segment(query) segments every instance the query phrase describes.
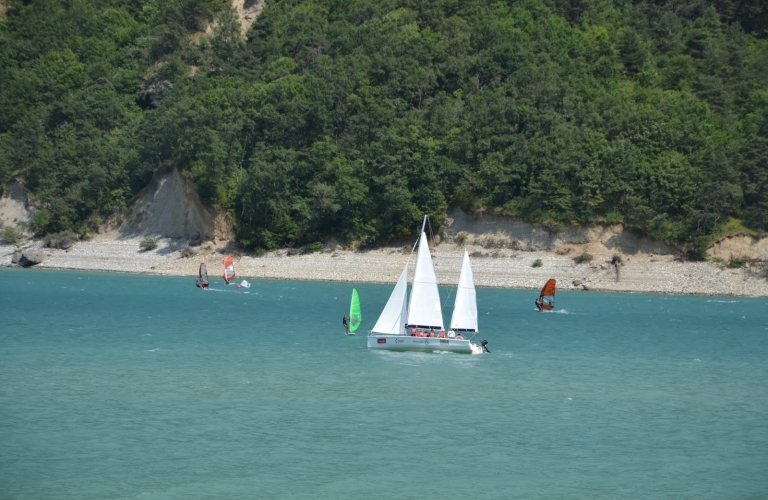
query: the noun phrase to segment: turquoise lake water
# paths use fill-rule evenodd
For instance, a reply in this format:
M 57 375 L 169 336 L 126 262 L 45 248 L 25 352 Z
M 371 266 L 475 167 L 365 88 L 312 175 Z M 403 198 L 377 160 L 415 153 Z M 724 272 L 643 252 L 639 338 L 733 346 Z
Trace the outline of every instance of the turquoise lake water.
M 253 281 L 249 291 L 213 279 L 211 292 L 197 289 L 192 278 L 2 269 L 0 280 L 0 499 L 455 499 L 478 498 L 566 499 L 768 499 L 768 301 L 762 299 L 558 292 L 556 313 L 536 314 L 533 291 L 477 289 L 481 339 L 488 339 L 491 355 L 370 352 L 364 336 L 346 337 L 340 319 L 347 310 L 352 284 L 303 282 Z M 358 284 L 365 332 L 373 326 L 393 286 Z M 440 293 L 452 305 L 453 290 L 445 286 Z

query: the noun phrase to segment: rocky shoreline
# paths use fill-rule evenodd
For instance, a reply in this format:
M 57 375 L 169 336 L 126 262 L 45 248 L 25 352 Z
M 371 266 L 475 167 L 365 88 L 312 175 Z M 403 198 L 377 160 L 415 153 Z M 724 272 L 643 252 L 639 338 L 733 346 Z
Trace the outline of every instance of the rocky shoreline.
M 672 256 L 640 252 L 622 255 L 620 265 L 611 264 L 611 255 L 597 253 L 590 262 L 577 264 L 573 258 L 584 250 L 554 251 L 501 249 L 490 249 L 468 243 L 476 285 L 481 287 L 537 289 L 550 277 L 557 279 L 559 289 L 620 292 L 759 297 L 768 297 L 768 279 L 754 268 L 731 269 L 714 262 L 678 262 Z M 183 257 L 184 239 L 159 239 L 158 249 L 141 252 L 139 244 L 143 238 L 122 236 L 118 233 L 98 234 L 90 241 L 80 242 L 66 250 L 43 248 L 38 241 L 31 246 L 43 253 L 43 262 L 36 264 L 35 268 L 185 276 L 196 276 L 199 262 L 207 262 L 211 279 L 218 279 L 226 247 L 209 244 L 194 248 L 195 255 Z M 238 279 L 271 279 L 394 284 L 409 258 L 410 247 L 389 247 L 374 250 L 358 251 L 337 249 L 305 254 L 282 250 L 256 256 L 233 253 Z M 438 282 L 445 285 L 456 285 L 464 247 L 452 242 L 443 242 L 432 248 Z M 0 266 L 10 266 L 15 247 L 0 244 Z M 533 267 L 537 260 L 541 261 L 540 267 Z

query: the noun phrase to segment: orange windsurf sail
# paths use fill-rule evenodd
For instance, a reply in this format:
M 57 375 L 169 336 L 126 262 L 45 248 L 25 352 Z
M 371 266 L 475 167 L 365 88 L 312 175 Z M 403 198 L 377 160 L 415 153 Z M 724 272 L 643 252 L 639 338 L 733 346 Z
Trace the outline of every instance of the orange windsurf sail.
M 224 259 L 223 265 L 224 269 L 223 276 L 224 279 L 227 284 L 231 282 L 235 277 L 235 273 L 233 261 L 231 256 L 227 255 Z
M 554 303 L 556 287 L 556 279 L 549 279 L 541 290 L 539 298 L 536 304 L 540 304 L 540 310 L 552 310 L 554 307 Z

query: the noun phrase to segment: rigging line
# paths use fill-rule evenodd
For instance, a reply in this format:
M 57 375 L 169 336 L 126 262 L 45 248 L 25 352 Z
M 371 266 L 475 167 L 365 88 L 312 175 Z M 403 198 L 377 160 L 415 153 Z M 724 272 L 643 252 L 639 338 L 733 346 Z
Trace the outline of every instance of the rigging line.
M 433 242 L 434 244 L 434 236 L 433 229 L 431 225 L 431 219 L 430 221 L 428 214 L 427 217 L 427 222 L 429 225 L 429 232 L 430 238 Z
M 452 295 L 452 289 L 453 288 L 449 287 L 449 291 L 447 296 L 442 306 L 442 308 L 444 311 L 447 307 L 448 302 L 450 299 Z
M 411 252 L 409 256 L 409 260 L 410 262 L 410 258 L 413 254 L 415 250 L 417 245 L 419 244 L 420 238 L 420 234 L 419 232 L 419 236 L 413 246 Z
M 418 230 L 417 232 L 417 236 L 416 241 L 415 241 L 411 251 L 411 256 L 420 242 L 421 233 L 423 232 L 424 228 L 425 221 Z M 427 215 L 427 219 L 428 221 L 428 217 Z M 410 261 L 410 256 L 409 259 Z

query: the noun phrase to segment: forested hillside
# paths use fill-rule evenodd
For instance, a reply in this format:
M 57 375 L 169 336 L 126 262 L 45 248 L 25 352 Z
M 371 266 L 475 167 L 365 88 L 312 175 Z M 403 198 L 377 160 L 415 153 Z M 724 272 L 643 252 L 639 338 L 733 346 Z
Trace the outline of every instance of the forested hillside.
M 328 240 L 376 244 L 412 234 L 426 211 L 438 226 L 448 206 L 513 215 L 555 229 L 569 223 L 619 222 L 696 252 L 724 232 L 745 229 L 764 231 L 768 225 L 768 4 L 744 0 L 530 0 L 495 2 L 472 0 L 270 0 L 244 40 L 228 0 L 2 0 L 7 8 L 0 22 L 0 182 L 21 178 L 40 209 L 31 225 L 38 235 L 72 229 L 85 234 L 107 218 L 125 213 L 127 203 L 158 173 L 175 167 L 196 184 L 203 202 L 231 213 L 239 242 L 245 247 L 266 249 Z

